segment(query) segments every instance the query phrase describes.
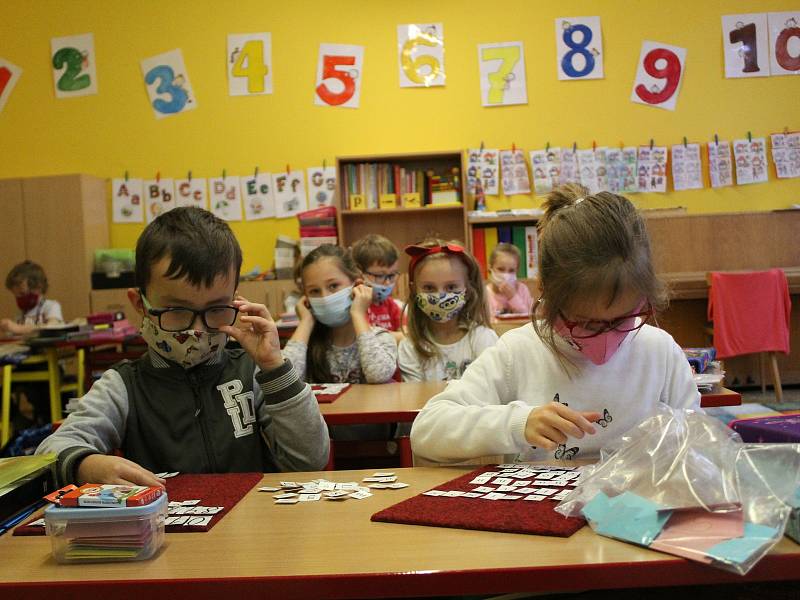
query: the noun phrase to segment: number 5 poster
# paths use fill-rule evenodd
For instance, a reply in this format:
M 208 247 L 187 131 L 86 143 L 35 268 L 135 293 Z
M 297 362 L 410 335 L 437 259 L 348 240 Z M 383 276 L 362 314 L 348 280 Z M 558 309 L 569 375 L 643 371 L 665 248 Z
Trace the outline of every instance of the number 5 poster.
M 521 104 L 527 104 L 527 94 L 523 42 L 507 42 L 505 43 L 481 44 L 478 48 L 482 102 L 483 106 L 497 106 Z
M 96 58 L 92 33 L 80 35 L 63 37 L 51 39 L 51 62 L 54 80 L 56 98 L 63 98 L 97 94 Z
M 675 111 L 678 95 L 685 68 L 686 54 L 687 49 L 649 41 L 643 41 L 631 98 L 634 102 Z
M 603 62 L 602 30 L 599 16 L 593 17 L 579 17 L 559 18 L 555 20 L 558 79 L 563 80 L 594 79 L 600 79 L 604 78 Z
M 400 81 L 400 87 L 428 87 L 445 85 L 444 50 L 444 44 L 443 23 L 433 24 L 410 24 L 398 26 L 399 75 Z
M 197 103 L 188 76 L 180 48 L 142 60 L 141 65 L 150 102 L 156 117 L 159 119 L 197 108 Z
M 336 106 L 348 108 L 358 108 L 360 104 L 360 92 L 363 69 L 364 53 L 364 46 L 333 44 L 320 44 L 315 92 L 315 104 L 321 106 Z

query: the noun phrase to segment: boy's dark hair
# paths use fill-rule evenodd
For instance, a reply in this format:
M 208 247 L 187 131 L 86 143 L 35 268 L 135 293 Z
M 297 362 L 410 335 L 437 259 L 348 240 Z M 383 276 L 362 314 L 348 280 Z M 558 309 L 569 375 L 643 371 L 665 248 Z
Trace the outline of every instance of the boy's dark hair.
M 29 290 L 38 290 L 44 295 L 48 289 L 48 283 L 47 278 L 43 269 L 39 264 L 26 260 L 14 266 L 8 274 L 5 283 L 7 289 L 11 290 L 11 288 L 23 282 L 27 282 Z
M 371 266 L 376 263 L 380 266 L 389 267 L 397 262 L 399 254 L 397 247 L 387 238 L 378 234 L 368 234 L 354 243 L 351 248 L 352 257 L 356 264 L 362 272 L 367 270 Z
M 152 265 L 168 255 L 171 262 L 164 276 L 172 279 L 186 278 L 192 285 L 210 287 L 218 276 L 228 276 L 231 266 L 235 268 L 237 283 L 242 263 L 242 253 L 239 244 L 227 223 L 206 210 L 195 207 L 178 207 L 161 215 L 146 227 L 137 242 L 135 276 L 137 286 L 144 292 L 150 280 Z

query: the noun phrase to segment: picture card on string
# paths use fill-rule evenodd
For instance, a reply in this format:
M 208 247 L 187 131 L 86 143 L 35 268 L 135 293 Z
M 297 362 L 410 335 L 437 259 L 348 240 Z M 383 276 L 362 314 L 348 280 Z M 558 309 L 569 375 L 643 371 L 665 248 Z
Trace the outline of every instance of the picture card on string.
M 174 181 L 170 178 L 160 178 L 149 180 L 144 180 L 143 185 L 145 197 L 146 221 L 149 224 L 159 216 L 175 207 L 176 203 L 174 197 Z
M 532 173 L 534 182 L 534 192 L 538 195 L 543 195 L 549 193 L 555 187 L 559 186 L 561 167 L 561 148 L 547 148 L 542 150 L 535 150 L 530 152 L 530 157 Z
M 703 189 L 703 184 L 702 171 L 699 144 L 687 144 L 672 145 L 672 167 L 673 187 L 676 191 L 680 191 L 692 189 Z
M 304 182 L 305 174 L 302 170 L 295 170 L 293 171 L 273 174 L 273 188 L 276 206 L 276 214 L 278 218 L 284 218 L 293 216 L 307 209 L 307 200 Z
M 208 197 L 207 192 L 207 183 L 205 178 L 191 178 L 187 177 L 186 179 L 179 179 L 175 180 L 175 194 L 177 206 L 195 206 L 206 210 Z
M 112 219 L 114 223 L 141 223 L 144 218 L 144 204 L 142 192 L 142 179 L 136 179 L 116 178 L 112 180 L 112 208 L 113 212 Z
M 223 176 L 225 177 L 209 178 L 210 196 L 210 208 L 212 213 L 219 218 L 228 221 L 242 221 L 242 208 L 240 198 L 240 186 L 239 177 L 233 176 Z
M 530 184 L 524 152 L 519 149 L 513 149 L 511 150 L 500 150 L 500 156 L 501 176 L 504 195 L 521 194 L 530 194 Z
M 336 167 L 310 167 L 307 169 L 308 179 L 308 186 L 309 204 L 310 208 L 318 208 L 333 205 L 336 189 Z
M 726 141 L 715 140 L 707 144 L 708 157 L 709 177 L 711 182 L 712 188 L 724 187 L 733 185 L 733 165 L 731 155 L 730 143 Z
M 786 133 L 771 134 L 772 151 L 772 155 L 776 168 L 776 173 L 778 178 L 793 178 L 800 177 L 800 132 L 786 132 Z
M 241 192 L 245 215 L 245 220 L 250 221 L 276 217 L 275 200 L 273 190 L 272 175 L 269 173 L 262 173 L 258 173 L 250 176 L 244 176 L 240 178 L 241 184 Z

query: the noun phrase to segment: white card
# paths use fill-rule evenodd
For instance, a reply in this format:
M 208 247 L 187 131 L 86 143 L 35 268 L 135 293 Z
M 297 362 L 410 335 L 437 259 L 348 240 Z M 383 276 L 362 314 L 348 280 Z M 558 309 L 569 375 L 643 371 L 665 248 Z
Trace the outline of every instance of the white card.
M 159 119 L 197 108 L 197 104 L 180 49 L 176 49 L 171 51 L 142 60 L 141 65 L 150 103 L 155 115 Z
M 142 196 L 142 179 L 118 179 L 116 178 L 112 180 L 112 193 L 113 223 L 142 222 L 144 217 L 144 204 Z
M 777 176 L 779 178 L 793 178 L 800 177 L 800 132 L 793 132 L 785 134 L 772 134 L 771 137 L 773 162 L 775 163 Z
M 530 184 L 525 157 L 524 151 L 517 149 L 515 150 L 500 150 L 500 156 L 501 176 L 504 195 L 508 196 L 514 194 L 530 194 Z
M 97 94 L 98 88 L 96 70 L 96 56 L 92 32 L 87 34 L 55 38 L 51 38 L 51 52 L 50 56 L 55 88 L 55 94 L 57 98 L 63 98 Z
M 23 69 L 0 57 L 0 113 L 1 113 L 22 73 Z
M 272 177 L 270 173 L 259 173 L 249 176 L 244 176 L 240 178 L 242 201 L 244 205 L 245 219 L 250 221 L 274 217 L 276 217 L 275 202 L 272 185 Z
M 509 478 L 499 477 L 494 479 L 492 483 L 494 484 L 501 485 L 507 485 L 511 483 L 513 479 Z
M 561 148 L 549 148 L 547 149 L 531 151 L 530 154 L 531 167 L 534 183 L 534 191 L 536 195 L 543 195 L 549 193 L 555 187 L 559 185 L 561 165 Z
M 160 215 L 174 208 L 176 204 L 174 198 L 174 184 L 173 179 L 165 178 L 149 180 L 143 180 L 143 192 L 145 196 L 146 222 L 150 223 Z
M 350 494 L 349 497 L 359 500 L 365 499 L 372 496 L 372 494 L 366 491 L 359 491 Z
M 179 179 L 175 180 L 175 197 L 177 206 L 193 206 L 207 210 L 208 202 L 207 183 L 205 178 L 187 178 L 185 179 Z
M 205 526 L 209 525 L 213 517 L 211 516 L 196 516 L 192 517 L 189 517 L 183 526 Z
M 665 146 L 641 146 L 638 150 L 638 187 L 640 192 L 666 192 L 666 187 L 667 151 Z
M 722 16 L 722 28 L 723 48 L 725 67 L 725 78 L 731 78 L 762 77 L 770 75 L 769 61 L 770 57 L 768 34 L 767 15 L 763 13 L 735 14 Z
M 481 493 L 473 492 L 468 492 L 463 494 L 463 497 L 468 498 L 479 498 L 483 495 Z
M 599 79 L 604 78 L 603 65 L 603 52 L 601 22 L 599 16 L 591 17 L 564 17 L 555 19 L 556 53 L 558 80 Z
M 529 501 L 541 501 L 547 499 L 547 497 L 546 496 L 538 495 L 529 495 L 524 498 L 524 500 Z
M 291 497 L 289 498 L 280 498 L 275 500 L 274 504 L 288 504 L 293 505 L 298 503 L 299 499 L 296 497 Z
M 527 93 L 523 41 L 486 44 L 478 45 L 478 54 L 482 104 L 488 107 L 521 104 L 527 104 Z
M 320 44 L 317 69 L 314 100 L 317 106 L 335 106 L 349 108 L 358 108 L 360 104 L 361 81 L 363 77 L 364 47 L 355 45 L 329 44 Z
M 423 492 L 422 496 L 423 495 L 428 496 L 444 496 L 446 492 L 439 490 L 428 490 L 430 491 Z
M 736 177 L 737 185 L 756 183 L 762 183 L 768 180 L 765 138 L 742 139 L 733 141 L 734 151 L 734 158 L 736 165 Z
M 321 499 L 321 494 L 317 493 L 312 494 L 308 493 L 306 494 L 299 494 L 299 502 L 308 502 L 317 501 Z
M 472 491 L 476 492 L 483 493 L 488 493 L 496 491 L 496 488 L 485 486 L 481 486 L 476 488 Z
M 712 187 L 717 188 L 733 185 L 733 167 L 730 144 L 728 141 L 720 141 L 716 140 L 707 144 L 709 173 Z
M 577 159 L 577 149 L 571 147 L 561 149 L 561 157 L 560 161 L 561 165 L 559 184 L 574 183 L 579 183 L 579 171 Z
M 800 75 L 800 11 L 768 13 L 770 74 L 774 76 L 779 75 Z
M 399 79 L 400 87 L 429 87 L 445 85 L 444 37 L 443 23 L 429 23 L 427 24 L 406 24 L 397 26 Z
M 225 176 L 227 177 L 209 178 L 210 196 L 210 210 L 217 217 L 226 221 L 242 221 L 242 207 L 240 199 L 240 181 L 239 177 L 233 176 Z
M 273 181 L 273 189 L 276 205 L 276 213 L 278 218 L 292 217 L 298 213 L 306 210 L 307 204 L 304 182 L 304 173 L 301 169 L 289 172 L 277 173 L 272 175 Z
M 308 179 L 308 186 L 309 208 L 312 209 L 333 205 L 336 191 L 336 167 L 311 167 L 307 169 Z
M 699 144 L 692 144 L 681 144 L 672 146 L 672 166 L 673 186 L 676 191 L 692 189 L 703 189 L 702 170 Z
M 643 41 L 632 91 L 631 98 L 633 102 L 670 110 L 675 110 L 681 82 L 684 74 L 686 61 L 686 49 L 680 47 L 649 41 Z
M 227 34 L 227 68 L 229 95 L 234 96 L 259 95 L 269 94 L 273 93 L 271 50 L 271 34 L 267 32 L 246 34 Z
M 457 490 L 453 490 L 445 492 L 444 496 L 449 497 L 458 497 L 463 496 L 465 492 Z

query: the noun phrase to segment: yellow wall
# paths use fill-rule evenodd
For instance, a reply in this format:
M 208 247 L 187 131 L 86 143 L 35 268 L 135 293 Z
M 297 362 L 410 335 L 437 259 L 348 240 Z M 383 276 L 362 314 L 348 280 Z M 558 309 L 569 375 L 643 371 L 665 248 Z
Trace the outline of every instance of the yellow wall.
M 130 170 L 131 176 L 183 176 L 190 168 L 196 176 L 217 176 L 224 167 L 229 174 L 249 174 L 257 164 L 262 171 L 315 166 L 338 155 L 444 150 L 473 147 L 483 140 L 488 147 L 539 147 L 550 144 L 640 144 L 652 138 L 660 144 L 708 140 L 715 132 L 725 139 L 798 127 L 799 77 L 724 79 L 721 43 L 721 14 L 797 10 L 798 1 L 680 0 L 667 1 L 577 0 L 571 2 L 510 0 L 507 13 L 499 13 L 500 3 L 471 0 L 408 0 L 262 1 L 171 0 L 167 2 L 5 0 L 0 25 L 0 55 L 25 69 L 0 119 L 0 177 L 82 172 L 111 178 Z M 772 170 L 769 184 L 634 197 L 641 207 L 685 206 L 696 212 L 763 210 L 785 207 L 800 200 L 800 180 L 776 181 Z M 641 43 L 645 38 L 688 48 L 688 65 L 675 113 L 631 103 L 629 99 Z M 447 86 L 433 89 L 400 89 L 397 75 L 396 24 L 441 21 L 445 26 Z M 603 26 L 606 79 L 561 83 L 556 78 L 554 17 L 600 14 Z M 480 102 L 476 45 L 482 42 L 524 41 L 529 102 L 527 106 L 483 108 Z M 361 108 L 357 110 L 316 107 L 312 98 L 319 42 L 360 44 L 366 46 Z M 274 95 L 254 97 L 228 97 L 224 61 L 227 33 L 272 32 Z M 156 121 L 148 104 L 139 60 L 175 48 L 181 48 L 200 108 L 178 116 Z M 56 101 L 48 58 L 50 37 L 94 32 L 100 95 Z M 297 235 L 296 219 L 232 224 L 245 249 L 245 268 L 269 266 L 276 234 Z M 111 225 L 111 240 L 115 247 L 133 247 L 142 225 Z M 490 208 L 532 205 L 530 197 L 490 201 Z

